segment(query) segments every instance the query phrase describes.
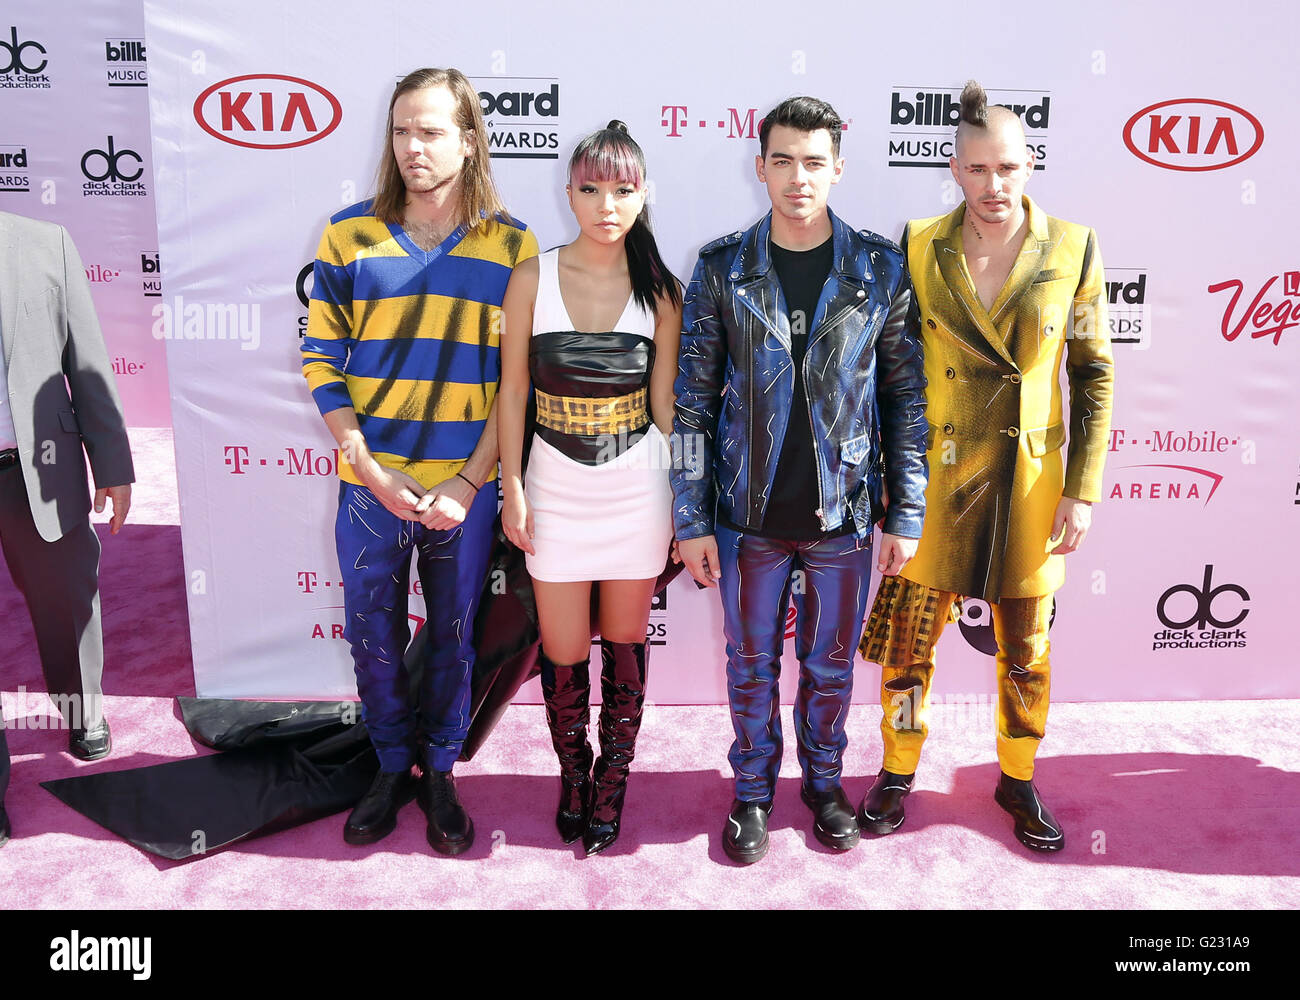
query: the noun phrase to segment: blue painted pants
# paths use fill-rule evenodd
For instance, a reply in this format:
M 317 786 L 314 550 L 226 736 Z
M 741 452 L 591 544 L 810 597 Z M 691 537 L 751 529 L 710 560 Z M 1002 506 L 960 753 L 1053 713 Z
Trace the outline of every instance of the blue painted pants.
M 786 541 L 737 532 L 719 524 L 716 529 L 720 560 L 729 699 L 735 737 L 729 756 L 735 777 L 736 797 L 743 801 L 768 801 L 773 797 L 783 749 L 778 684 L 787 610 L 792 597 L 796 611 L 795 649 L 800 663 L 799 687 L 794 710 L 797 751 L 805 785 L 813 792 L 829 791 L 839 784 L 842 754 L 847 743 L 844 727 L 851 697 L 855 650 L 865 614 L 872 555 L 870 540 L 860 543 L 853 534 L 814 541 Z
M 351 646 L 363 717 L 383 771 L 406 771 L 416 760 L 416 747 L 422 747 L 421 762 L 438 771 L 450 771 L 461 751 L 470 720 L 470 682 L 474 662 L 473 625 L 489 559 L 496 508 L 496 489 L 481 489 L 462 524 L 451 530 L 432 530 L 392 515 L 367 488 L 342 482 L 335 538 L 344 588 L 345 619 L 344 636 Z M 411 636 L 407 612 L 410 561 L 413 548 L 428 614 L 426 655 L 417 706 L 411 706 L 410 678 L 402 660 Z

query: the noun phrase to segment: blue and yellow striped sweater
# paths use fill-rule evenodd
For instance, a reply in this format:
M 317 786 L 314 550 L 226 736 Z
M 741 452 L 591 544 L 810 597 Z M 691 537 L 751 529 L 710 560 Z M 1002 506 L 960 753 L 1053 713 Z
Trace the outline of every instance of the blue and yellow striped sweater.
M 370 451 L 380 463 L 406 472 L 427 488 L 459 471 L 477 444 L 496 393 L 500 375 L 501 304 L 513 266 L 538 254 L 536 237 L 520 222 L 457 231 L 428 253 L 414 244 L 399 225 L 382 223 L 372 215 L 372 203 L 367 200 L 335 214 L 323 234 L 317 253 L 307 331 L 301 345 L 303 372 L 321 414 L 352 405 Z M 353 470 L 340 457 L 340 478 L 360 484 Z

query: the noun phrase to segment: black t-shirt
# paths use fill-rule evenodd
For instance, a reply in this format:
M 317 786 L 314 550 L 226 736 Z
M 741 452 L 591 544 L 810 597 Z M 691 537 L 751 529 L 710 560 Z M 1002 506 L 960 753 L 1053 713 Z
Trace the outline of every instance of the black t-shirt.
M 762 528 L 756 533 L 764 536 L 799 541 L 811 541 L 827 536 L 815 512 L 820 506 L 814 445 L 804 381 L 803 362 L 819 299 L 833 262 L 833 242 L 828 238 L 822 245 L 807 251 L 793 251 L 771 244 L 772 259 L 785 300 L 791 333 L 791 346 L 794 369 L 794 389 L 785 436 L 771 489 Z M 851 529 L 851 524 L 832 533 L 839 534 Z

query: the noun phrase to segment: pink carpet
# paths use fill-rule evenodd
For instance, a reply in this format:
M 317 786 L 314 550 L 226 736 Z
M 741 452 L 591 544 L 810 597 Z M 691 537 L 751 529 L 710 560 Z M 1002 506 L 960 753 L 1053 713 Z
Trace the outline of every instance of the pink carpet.
M 426 847 L 418 806 L 406 807 L 395 834 L 371 848 L 349 848 L 341 841 L 342 814 L 184 864 L 163 862 L 126 844 L 44 792 L 38 782 L 84 771 L 142 766 L 206 752 L 189 740 L 171 698 L 193 693 L 168 433 L 132 431 L 139 466 L 152 476 L 138 489 L 130 528 L 105 542 L 103 565 L 107 705 L 116 743 L 111 758 L 82 765 L 65 754 L 66 732 L 41 728 L 52 710 L 47 699 L 14 692 L 40 689 L 40 673 L 20 599 L 0 569 L 0 690 L 14 715 L 8 733 L 14 768 L 7 801 L 15 837 L 0 853 L 5 908 L 328 907 L 364 908 L 543 907 L 1205 908 L 1293 908 L 1300 904 L 1300 702 L 1057 704 L 1040 762 L 1038 785 L 1067 829 L 1068 847 L 1057 857 L 1030 856 L 1011 836 L 1011 822 L 991 800 L 995 774 L 990 706 L 940 706 L 904 828 L 844 854 L 829 852 L 811 837 L 809 813 L 800 802 L 788 709 L 784 716 L 787 747 L 767 858 L 751 868 L 734 867 L 721 852 L 719 836 L 731 796 L 725 757 L 731 735 L 723 707 L 648 706 L 619 844 L 590 860 L 560 843 L 551 823 L 558 781 L 540 706 L 514 706 L 475 761 L 458 767 L 458 784 L 479 832 L 474 849 L 460 859 L 437 858 Z M 879 766 L 879 710 L 864 705 L 850 711 L 846 789 L 856 802 Z M 857 682 L 873 684 L 872 668 L 863 667 Z

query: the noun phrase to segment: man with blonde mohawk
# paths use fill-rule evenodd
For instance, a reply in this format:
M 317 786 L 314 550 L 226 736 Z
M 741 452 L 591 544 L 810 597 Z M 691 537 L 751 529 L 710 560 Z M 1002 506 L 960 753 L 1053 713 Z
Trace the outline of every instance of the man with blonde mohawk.
M 994 799 L 1013 817 L 1016 839 L 1033 850 L 1059 851 L 1065 835 L 1033 785 L 1035 756 L 1044 731 L 1049 699 L 1049 627 L 1054 593 L 1064 582 L 1064 555 L 1080 548 L 1090 528 L 1092 502 L 1099 500 L 1110 420 L 1113 374 L 1102 263 L 1094 230 L 1047 216 L 1023 191 L 1035 167 L 1020 119 L 1007 107 L 989 106 L 984 90 L 972 80 L 964 87 L 951 171 L 965 202 L 948 215 L 909 222 L 902 241 L 921 317 L 927 391 L 929 485 L 926 492 L 926 520 L 917 553 L 898 576 L 883 579 L 861 643 L 863 656 L 882 665 L 884 766 L 860 806 L 860 829 L 882 836 L 900 828 L 925 737 L 936 642 L 947 622 L 958 620 L 962 595 L 989 601 L 997 644 L 997 752 L 1002 771 Z M 1070 383 L 1068 450 L 1059 375 L 1063 358 Z

